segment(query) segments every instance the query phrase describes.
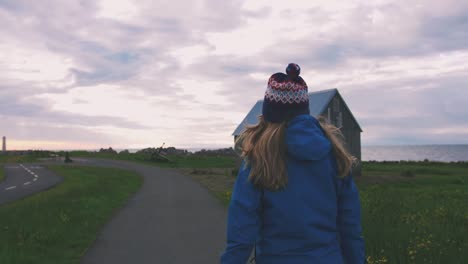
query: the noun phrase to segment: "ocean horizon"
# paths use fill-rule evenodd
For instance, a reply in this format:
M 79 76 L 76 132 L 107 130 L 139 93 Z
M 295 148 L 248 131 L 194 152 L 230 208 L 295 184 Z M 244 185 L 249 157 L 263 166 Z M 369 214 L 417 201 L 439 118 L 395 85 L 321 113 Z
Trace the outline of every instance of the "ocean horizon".
M 373 160 L 378 161 L 399 161 L 403 160 L 408 161 L 422 161 L 426 159 L 430 161 L 452 162 L 463 161 L 468 161 L 468 144 L 432 144 L 430 145 L 386 145 L 362 146 L 362 161 L 369 161 Z
M 429 144 L 425 145 L 368 145 L 362 146 L 362 161 L 421 161 L 425 160 L 434 161 L 447 162 L 468 161 L 468 144 Z M 193 153 L 194 152 L 199 151 L 203 149 L 208 150 L 212 150 L 232 147 L 230 146 L 223 147 L 211 147 L 199 148 L 195 147 L 187 148 L 181 148 Z M 141 149 L 135 148 L 115 148 L 114 150 L 118 151 L 127 150 L 131 153 L 134 153 Z M 100 149 L 90 149 L 89 151 L 97 151 Z M 73 151 L 69 149 L 64 151 Z
M 362 161 L 421 161 L 425 160 L 434 161 L 447 162 L 468 161 L 468 144 L 429 144 L 425 145 L 366 145 L 361 147 Z M 193 152 L 201 150 L 203 148 L 191 148 L 187 151 Z M 216 148 L 204 148 L 207 149 L 218 149 Z

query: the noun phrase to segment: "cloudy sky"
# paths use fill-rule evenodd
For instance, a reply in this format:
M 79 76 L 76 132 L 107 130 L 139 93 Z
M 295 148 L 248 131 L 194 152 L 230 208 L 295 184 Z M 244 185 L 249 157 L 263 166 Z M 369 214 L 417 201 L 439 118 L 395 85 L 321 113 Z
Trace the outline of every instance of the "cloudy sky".
M 7 136 L 9 149 L 91 149 L 111 146 L 115 148 L 140 148 L 160 145 L 197 148 L 230 146 L 233 141 L 231 134 L 257 100 L 263 98 L 267 80 L 271 74 L 283 70 L 290 61 L 300 64 L 310 92 L 337 87 L 363 128 L 362 144 L 369 145 L 468 143 L 468 0 L 337 1 L 207 0 L 70 0 L 0 0 L 0 135 Z

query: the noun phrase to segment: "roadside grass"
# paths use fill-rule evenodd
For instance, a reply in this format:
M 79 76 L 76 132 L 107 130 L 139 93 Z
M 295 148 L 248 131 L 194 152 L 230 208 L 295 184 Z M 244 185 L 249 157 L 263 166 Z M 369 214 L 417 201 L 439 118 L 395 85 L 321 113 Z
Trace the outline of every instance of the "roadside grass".
M 5 169 L 3 164 L 0 164 L 0 182 L 2 182 L 5 178 Z
M 105 153 L 96 153 L 84 151 L 72 151 L 69 152 L 71 160 L 75 157 L 102 158 L 111 159 L 133 161 L 145 164 L 154 165 L 159 167 L 174 168 L 232 168 L 236 166 L 236 158 L 227 156 L 228 157 L 222 156 L 217 157 L 215 156 L 208 156 L 190 155 L 186 156 L 178 155 L 170 155 L 166 156 L 170 159 L 170 162 L 154 161 L 148 161 L 144 154 L 128 153 L 121 153 L 117 154 Z
M 381 263 L 399 263 L 404 264 L 417 263 L 464 263 L 468 257 L 468 194 L 468 164 L 464 163 L 410 162 L 388 163 L 375 163 L 363 162 L 363 175 L 356 179 L 360 194 L 362 214 L 363 235 L 365 239 L 367 260 L 368 264 Z M 228 170 L 202 169 L 187 169 L 183 171 L 204 186 L 227 207 L 229 203 L 233 186 L 236 176 Z
M 38 158 L 42 156 L 32 155 L 0 155 L 0 164 L 20 163 L 33 162 L 37 161 Z
M 203 186 L 210 191 L 226 208 L 229 204 L 232 191 L 231 191 L 233 186 L 236 179 L 236 174 L 237 170 L 229 169 L 215 169 L 211 168 L 209 169 L 183 169 L 182 172 L 192 178 Z
M 170 166 L 168 167 L 181 168 L 233 168 L 236 163 L 236 159 L 233 157 L 226 157 L 222 156 L 218 157 L 212 156 L 197 156 L 193 155 L 191 156 L 169 156 L 169 158 L 175 162 L 175 166 Z
M 134 172 L 119 169 L 77 166 L 69 165 L 48 166 L 48 168 L 64 178 L 63 183 L 47 191 L 36 194 L 12 203 L 0 206 L 0 263 L 20 263 L 24 264 L 35 263 L 79 263 L 82 256 L 95 239 L 100 229 L 140 186 L 142 182 L 142 178 Z

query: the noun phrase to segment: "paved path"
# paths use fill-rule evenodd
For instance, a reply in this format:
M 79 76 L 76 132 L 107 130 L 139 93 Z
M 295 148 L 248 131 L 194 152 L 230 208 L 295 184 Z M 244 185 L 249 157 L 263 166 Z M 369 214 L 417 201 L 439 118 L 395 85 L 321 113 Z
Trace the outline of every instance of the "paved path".
M 191 264 L 202 264 L 219 263 L 219 256 L 225 247 L 225 235 L 226 211 L 218 201 L 205 189 L 191 179 L 173 170 L 160 168 L 131 162 L 100 159 L 75 159 L 74 165 L 81 164 L 91 166 L 98 166 L 124 168 L 133 170 L 144 176 L 144 183 L 142 187 L 112 219 L 103 229 L 95 242 L 86 253 L 82 260 L 82 264 L 108 264 L 131 263 L 140 264 L 151 263 L 174 264 L 178 263 Z
M 5 179 L 0 184 L 0 205 L 8 203 L 50 188 L 62 181 L 62 178 L 38 164 L 5 164 Z

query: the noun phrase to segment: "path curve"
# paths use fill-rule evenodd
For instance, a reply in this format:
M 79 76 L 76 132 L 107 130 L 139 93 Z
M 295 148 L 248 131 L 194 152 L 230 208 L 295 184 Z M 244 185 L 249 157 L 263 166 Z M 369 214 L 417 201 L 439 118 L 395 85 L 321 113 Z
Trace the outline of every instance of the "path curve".
M 74 165 L 80 165 L 110 167 L 128 169 L 138 172 L 144 177 L 144 182 L 141 188 L 111 220 L 106 224 L 94 243 L 85 254 L 82 260 L 82 264 L 103 264 L 136 263 L 140 264 L 151 263 L 176 264 L 180 263 L 189 264 L 202 264 L 219 263 L 219 257 L 223 250 L 226 242 L 226 209 L 207 190 L 189 177 L 185 176 L 174 170 L 131 162 L 104 159 L 74 158 Z

